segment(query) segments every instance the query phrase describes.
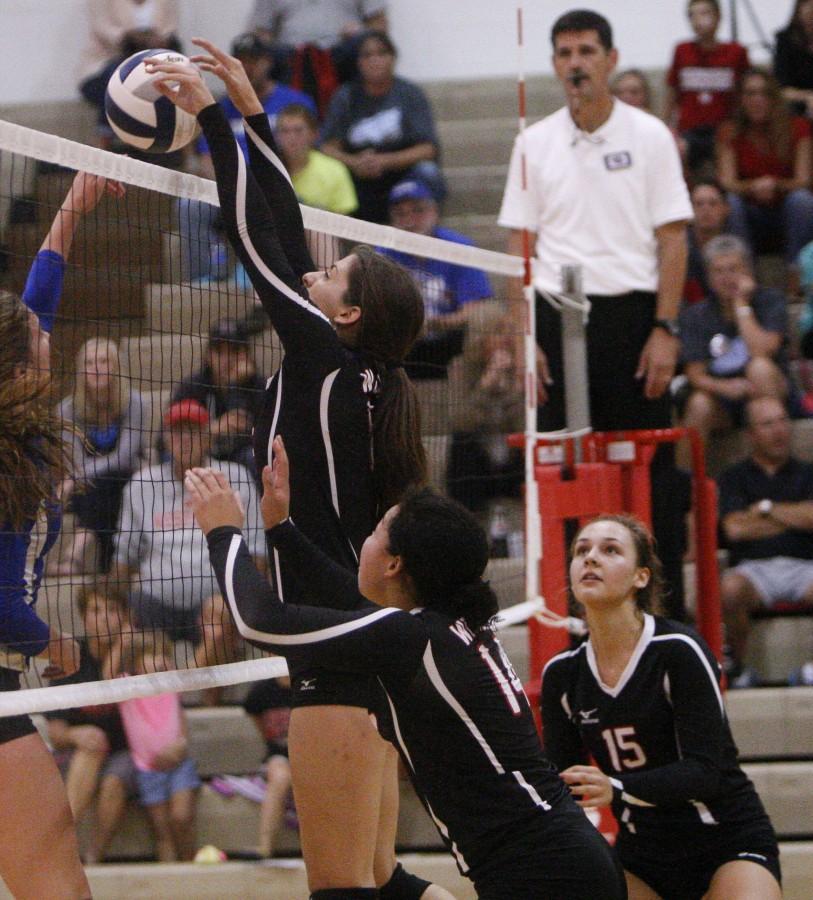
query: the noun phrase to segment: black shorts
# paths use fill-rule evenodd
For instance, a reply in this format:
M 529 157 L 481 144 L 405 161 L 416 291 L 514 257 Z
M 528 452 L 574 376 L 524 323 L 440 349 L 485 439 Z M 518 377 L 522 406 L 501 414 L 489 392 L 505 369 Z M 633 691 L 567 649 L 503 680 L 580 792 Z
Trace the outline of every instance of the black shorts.
M 0 744 L 9 742 L 28 735 L 36 733 L 36 729 L 29 715 L 0 716 Z M 0 692 L 20 690 L 20 673 L 14 670 L 0 668 Z
M 540 811 L 534 822 L 518 830 L 517 839 L 504 848 L 504 852 L 495 851 L 477 873 L 472 874 L 479 900 L 608 900 L 627 900 L 627 891 L 622 868 L 612 848 L 569 797 L 547 812 Z
M 304 671 L 295 670 L 291 675 L 291 708 L 333 705 L 370 709 L 373 695 L 373 682 L 368 676 L 320 669 L 311 669 Z
M 660 851 L 664 848 L 654 845 L 643 851 L 632 842 L 620 839 L 617 846 L 619 857 L 625 870 L 640 878 L 664 900 L 700 900 L 707 892 L 714 874 L 724 864 L 740 860 L 753 862 L 767 869 L 781 886 L 781 873 L 778 844 L 769 820 L 765 817 L 743 825 L 708 826 L 708 838 L 702 850 L 694 850 L 682 856 L 674 854 L 674 840 L 665 855 Z M 717 834 L 713 833 L 717 828 L 721 829 Z

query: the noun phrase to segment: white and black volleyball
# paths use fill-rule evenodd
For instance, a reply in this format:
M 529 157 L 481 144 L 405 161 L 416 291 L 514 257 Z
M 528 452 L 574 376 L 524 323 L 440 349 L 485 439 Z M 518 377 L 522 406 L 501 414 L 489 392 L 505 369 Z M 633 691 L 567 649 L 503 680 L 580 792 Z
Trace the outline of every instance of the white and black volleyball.
M 105 98 L 105 110 L 108 121 L 115 134 L 125 143 L 146 152 L 158 154 L 178 150 L 195 138 L 199 131 L 196 118 L 175 106 L 170 100 L 159 93 L 153 82 L 162 76 L 160 72 L 147 73 L 144 63 L 147 59 L 179 63 L 190 63 L 188 57 L 174 51 L 163 49 L 151 49 L 134 54 L 122 62 L 113 73 L 108 83 Z

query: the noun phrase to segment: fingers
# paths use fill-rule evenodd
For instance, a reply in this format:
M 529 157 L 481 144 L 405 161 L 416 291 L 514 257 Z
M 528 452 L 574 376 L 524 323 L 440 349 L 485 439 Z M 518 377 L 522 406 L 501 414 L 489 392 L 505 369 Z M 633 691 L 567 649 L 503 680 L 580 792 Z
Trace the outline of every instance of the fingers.
M 194 37 L 190 40 L 193 44 L 202 48 L 208 52 L 214 59 L 224 64 L 230 61 L 232 58 L 213 43 L 205 38 L 198 37 Z
M 274 460 L 273 468 L 276 475 L 281 479 L 287 482 L 289 475 L 289 463 L 283 440 L 281 436 L 277 435 L 274 440 L 273 444 Z

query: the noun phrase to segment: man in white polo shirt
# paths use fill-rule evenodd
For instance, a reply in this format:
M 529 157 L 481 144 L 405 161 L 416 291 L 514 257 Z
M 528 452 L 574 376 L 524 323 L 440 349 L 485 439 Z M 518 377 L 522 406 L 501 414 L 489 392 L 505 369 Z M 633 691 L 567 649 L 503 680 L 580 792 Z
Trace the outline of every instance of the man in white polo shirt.
M 668 387 L 678 359 L 677 315 L 685 276 L 687 254 L 686 227 L 693 214 L 675 142 L 665 125 L 653 116 L 613 99 L 609 81 L 618 59 L 608 21 L 593 11 L 577 10 L 561 15 L 552 28 L 553 66 L 565 90 L 566 106 L 527 129 L 525 139 L 528 190 L 521 190 L 521 141 L 515 145 L 498 223 L 510 229 L 509 251 L 520 254 L 522 229 L 530 231 L 536 247 L 536 289 L 560 291 L 562 265 L 581 265 L 584 289 L 593 304 L 587 329 L 587 355 L 592 427 L 600 431 L 671 426 Z M 563 381 L 559 314 L 546 303 L 537 301 L 537 339 L 542 351 L 540 429 L 549 430 L 564 426 Z M 669 452 L 663 451 L 653 470 L 653 481 L 675 478 Z M 653 509 L 653 523 L 664 551 L 664 527 L 675 511 Z M 518 282 L 511 295 L 518 322 L 525 321 Z

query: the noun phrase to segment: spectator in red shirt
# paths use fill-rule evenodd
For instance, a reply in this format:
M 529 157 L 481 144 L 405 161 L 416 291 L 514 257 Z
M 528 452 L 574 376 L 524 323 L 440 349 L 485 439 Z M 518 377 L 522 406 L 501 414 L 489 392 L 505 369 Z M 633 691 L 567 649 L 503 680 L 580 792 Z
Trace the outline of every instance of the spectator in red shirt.
M 737 42 L 725 43 L 717 41 L 716 35 L 720 22 L 720 9 L 718 0 L 688 0 L 688 16 L 696 40 L 678 44 L 675 49 L 673 61 L 667 76 L 667 92 L 665 118 L 686 143 L 686 164 L 690 172 L 695 172 L 702 164 L 714 160 L 714 131 L 733 111 L 738 83 L 749 64 L 747 50 Z
M 799 252 L 813 237 L 813 193 L 808 189 L 813 171 L 811 160 L 811 125 L 805 118 L 789 116 L 776 80 L 768 71 L 753 67 L 744 74 L 735 118 L 721 126 L 717 136 L 717 165 L 719 181 L 729 193 L 729 231 L 748 240 L 757 252 L 784 250 L 788 263 L 795 265 Z

